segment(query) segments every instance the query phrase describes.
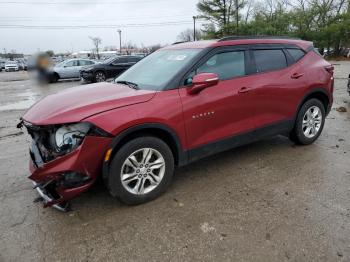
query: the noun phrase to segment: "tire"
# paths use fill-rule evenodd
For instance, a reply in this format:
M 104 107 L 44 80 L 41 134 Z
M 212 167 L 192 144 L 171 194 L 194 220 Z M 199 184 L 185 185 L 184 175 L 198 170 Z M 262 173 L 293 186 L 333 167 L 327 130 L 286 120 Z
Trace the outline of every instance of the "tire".
M 57 73 L 54 73 L 52 77 L 51 78 L 50 83 L 56 83 L 59 79 L 59 77 Z
M 94 76 L 94 82 L 104 82 L 106 80 L 106 76 L 104 72 L 102 71 L 97 71 Z
M 317 99 L 313 98 L 308 100 L 303 104 L 298 113 L 294 128 L 290 134 L 290 139 L 297 144 L 303 145 L 307 145 L 311 144 L 318 139 L 323 129 L 325 121 L 326 114 L 325 113 L 325 109 L 323 103 Z
M 112 159 L 108 176 L 106 180 L 107 186 L 111 194 L 122 202 L 129 205 L 135 205 L 147 202 L 156 198 L 166 191 L 170 184 L 174 173 L 174 158 L 172 152 L 167 144 L 160 139 L 152 136 L 143 136 L 135 139 L 128 142 L 119 149 Z M 141 159 L 149 159 L 145 163 Z M 127 160 L 132 158 L 132 162 Z M 165 165 L 162 165 L 162 160 Z

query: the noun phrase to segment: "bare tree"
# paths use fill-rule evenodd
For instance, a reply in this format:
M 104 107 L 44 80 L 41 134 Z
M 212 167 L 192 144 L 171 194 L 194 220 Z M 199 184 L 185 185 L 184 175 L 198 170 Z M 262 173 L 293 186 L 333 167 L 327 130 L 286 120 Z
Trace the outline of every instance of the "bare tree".
M 193 29 L 187 29 L 183 31 L 177 36 L 177 38 L 179 41 L 183 41 L 187 42 L 195 40 L 193 38 Z M 199 40 L 202 38 L 202 32 L 200 30 L 196 30 L 195 35 L 196 33 L 196 39 Z
M 102 42 L 101 38 L 99 37 L 90 37 L 92 36 L 88 37 L 91 39 L 95 48 L 96 54 L 98 59 L 100 59 L 99 51 L 99 47 Z
M 127 42 L 127 43 L 123 45 L 123 49 L 125 50 L 126 54 L 130 55 L 133 50 L 136 49 L 137 49 L 137 45 L 132 42 L 133 41 L 131 41 Z

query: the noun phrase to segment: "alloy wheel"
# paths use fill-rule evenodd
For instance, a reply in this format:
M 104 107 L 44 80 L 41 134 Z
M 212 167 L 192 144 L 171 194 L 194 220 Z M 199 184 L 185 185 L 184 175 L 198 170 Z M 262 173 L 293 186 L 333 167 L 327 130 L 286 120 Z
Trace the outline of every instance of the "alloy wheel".
M 148 193 L 155 189 L 161 182 L 164 176 L 165 172 L 165 160 L 160 152 L 152 148 L 143 148 L 133 152 L 124 162 L 121 171 L 121 181 L 124 188 L 129 192 L 136 195 L 143 195 Z
M 105 74 L 102 72 L 97 72 L 95 78 L 97 83 L 98 82 L 104 82 L 105 80 Z
M 302 123 L 302 129 L 303 133 L 307 138 L 311 138 L 315 137 L 318 133 L 321 127 L 322 123 L 322 113 L 320 108 L 316 106 L 313 106 L 308 109 L 304 115 Z

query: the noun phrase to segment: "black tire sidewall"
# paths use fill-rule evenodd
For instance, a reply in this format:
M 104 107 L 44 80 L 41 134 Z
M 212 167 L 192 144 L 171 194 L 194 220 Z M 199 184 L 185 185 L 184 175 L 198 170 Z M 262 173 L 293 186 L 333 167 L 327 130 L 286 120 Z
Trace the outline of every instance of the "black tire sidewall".
M 323 103 L 319 100 L 314 98 L 305 102 L 299 110 L 294 130 L 293 129 L 294 134 L 292 134 L 294 139 L 295 139 L 298 144 L 307 145 L 313 143 L 321 135 L 324 125 L 326 116 L 325 109 Z M 322 119 L 321 126 L 319 130 L 317 135 L 311 138 L 306 137 L 303 132 L 302 127 L 303 118 L 308 109 L 313 106 L 317 106 L 321 111 L 322 115 Z
M 102 71 L 97 71 L 94 76 L 94 82 L 98 82 L 96 78 L 97 76 L 97 74 L 102 73 L 104 76 L 104 81 L 106 81 L 106 74 Z
M 174 171 L 174 160 L 173 155 L 170 149 L 167 144 L 160 139 L 150 136 L 144 136 L 132 140 L 128 142 L 120 148 L 114 156 L 111 162 L 108 176 L 107 181 L 107 185 L 112 196 L 116 197 L 121 201 L 126 204 L 133 205 L 144 203 L 152 200 L 156 198 L 166 191 L 172 180 L 173 175 Z M 122 166 L 126 158 L 130 156 L 134 152 L 142 148 L 152 148 L 156 150 L 161 153 L 165 161 L 165 173 L 163 178 L 159 185 L 155 189 L 148 193 L 143 195 L 136 195 L 131 193 L 126 190 L 122 184 L 121 179 L 121 172 Z

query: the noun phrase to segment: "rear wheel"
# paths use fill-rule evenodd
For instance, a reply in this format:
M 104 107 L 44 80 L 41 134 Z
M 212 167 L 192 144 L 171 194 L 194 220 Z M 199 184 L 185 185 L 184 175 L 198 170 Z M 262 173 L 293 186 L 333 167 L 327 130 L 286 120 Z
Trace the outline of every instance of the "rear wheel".
M 172 152 L 166 143 L 156 137 L 148 136 L 144 136 L 132 140 L 121 147 L 113 158 L 107 181 L 106 181 L 111 194 L 123 202 L 131 205 L 144 203 L 154 199 L 166 191 L 172 179 L 174 170 L 174 160 Z
M 323 129 L 325 120 L 325 109 L 323 103 L 317 99 L 313 98 L 305 102 L 299 111 L 297 117 L 294 129 L 293 130 L 290 135 L 291 140 L 298 144 L 307 145 L 313 143 L 320 135 Z
M 105 73 L 101 71 L 97 71 L 95 74 L 94 78 L 95 82 L 104 82 L 106 79 Z

